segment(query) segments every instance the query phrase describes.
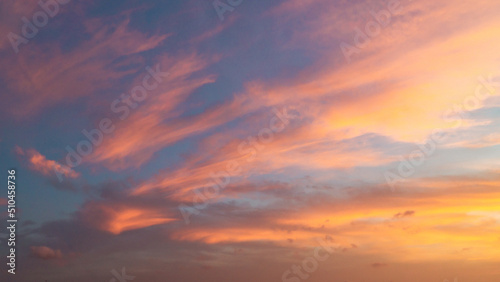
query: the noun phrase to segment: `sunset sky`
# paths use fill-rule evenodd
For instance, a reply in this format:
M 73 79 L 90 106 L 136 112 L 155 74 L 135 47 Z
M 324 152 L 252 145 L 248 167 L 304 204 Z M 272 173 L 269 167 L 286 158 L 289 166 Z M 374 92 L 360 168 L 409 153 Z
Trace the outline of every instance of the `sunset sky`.
M 0 221 L 0 249 L 3 260 L 0 281 L 38 281 L 61 282 L 115 281 L 362 282 L 500 282 L 500 0 L 295 0 L 111 1 L 41 0 L 1 0 L 0 5 L 0 120 Z M 17 246 L 15 275 L 7 273 L 7 170 L 16 169 Z

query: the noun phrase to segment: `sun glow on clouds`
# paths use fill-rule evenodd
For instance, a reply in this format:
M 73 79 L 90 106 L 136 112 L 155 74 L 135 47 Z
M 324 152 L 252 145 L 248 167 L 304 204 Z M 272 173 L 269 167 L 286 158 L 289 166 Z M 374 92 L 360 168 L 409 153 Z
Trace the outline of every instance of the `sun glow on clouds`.
M 94 106 L 100 119 L 110 114 L 108 99 L 117 99 L 116 88 L 128 92 L 142 82 L 144 65 L 153 62 L 170 75 L 124 120 L 116 120 L 116 130 L 105 138 L 83 162 L 79 172 L 45 156 L 47 151 L 64 154 L 64 149 L 33 145 L 11 146 L 26 168 L 52 178 L 56 169 L 70 181 L 93 179 L 126 179 L 128 187 L 87 184 L 81 189 L 85 204 L 78 208 L 72 224 L 81 224 L 101 235 L 124 240 L 135 235 L 134 230 L 169 241 L 175 249 L 190 246 L 212 251 L 250 246 L 258 256 L 281 262 L 291 257 L 269 255 L 277 249 L 292 253 L 317 246 L 316 238 L 323 238 L 351 257 L 353 266 L 361 258 L 378 259 L 365 264 L 370 270 L 382 273 L 398 263 L 455 263 L 454 259 L 494 263 L 500 262 L 499 163 L 490 160 L 500 157 L 499 117 L 492 100 L 500 96 L 499 80 L 488 97 L 465 114 L 464 103 L 482 83 L 477 77 L 500 77 L 499 1 L 447 1 L 441 0 L 401 1 L 402 11 L 391 18 L 391 23 L 346 62 L 339 45 L 342 41 L 353 45 L 355 28 L 361 28 L 373 18 L 369 11 L 385 8 L 385 1 L 290 0 L 272 5 L 260 18 L 266 26 L 262 35 L 266 50 L 244 32 L 233 32 L 247 17 L 233 17 L 220 26 L 180 35 L 157 28 L 144 33 L 135 10 L 105 19 L 93 17 L 84 21 L 81 27 L 89 37 L 67 50 L 48 39 L 37 44 L 35 39 L 20 54 L 12 68 L 0 67 L 1 81 L 18 94 L 8 98 L 26 100 L 25 106 L 12 115 L 26 123 L 52 108 L 65 107 L 91 117 L 87 129 L 94 120 Z M 436 150 L 418 176 L 407 180 L 391 193 L 381 174 L 431 135 L 437 128 L 447 132 L 454 137 Z M 239 167 L 231 173 L 228 185 L 206 201 L 206 205 L 189 225 L 184 225 L 178 205 L 196 203 L 196 196 L 215 183 L 214 175 L 226 171 L 229 163 L 236 163 Z M 262 142 L 258 135 L 268 127 L 277 110 L 298 113 L 270 142 Z M 31 250 L 38 258 L 64 260 L 69 241 L 62 229 L 61 246 L 41 242 Z M 264 63 L 246 54 L 252 47 L 260 54 L 270 54 L 264 64 L 277 64 L 278 74 L 252 73 Z M 211 43 L 222 38 L 243 42 L 243 51 Z M 217 254 L 219 267 L 246 260 Z M 64 120 L 62 133 L 74 139 L 73 122 Z M 307 58 L 308 64 L 279 65 L 284 61 L 295 63 L 295 52 Z M 192 46 L 172 51 L 185 36 Z M 173 154 L 177 162 L 167 164 L 159 157 Z M 179 253 L 185 261 L 192 258 L 191 249 Z M 488 108 L 493 114 L 479 118 L 479 113 Z M 49 240 L 55 234 L 41 228 Z M 34 56 L 41 50 L 48 50 L 45 56 Z M 333 268 L 346 265 L 324 262 Z M 152 250 L 159 242 L 147 242 Z M 83 100 L 89 104 L 71 104 Z
M 404 17 L 394 23 L 393 30 L 410 29 L 417 33 L 416 38 L 430 37 L 428 41 L 416 43 L 401 32 L 387 42 L 385 37 L 375 38 L 370 46 L 362 50 L 366 54 L 351 63 L 331 68 L 313 67 L 293 81 L 249 82 L 241 93 L 237 94 L 234 101 L 226 102 L 223 107 L 208 110 L 194 117 L 180 118 L 182 112 L 179 108 L 193 91 L 206 84 L 215 82 L 215 77 L 210 75 L 190 78 L 192 74 L 207 67 L 212 63 L 196 55 L 190 55 L 180 58 L 164 57 L 165 65 L 171 65 L 171 76 L 161 90 L 142 105 L 114 136 L 106 141 L 88 161 L 92 163 L 103 163 L 117 172 L 131 166 L 140 167 L 150 159 L 155 152 L 170 145 L 237 119 L 258 124 L 262 122 L 254 113 L 260 108 L 295 104 L 304 105 L 303 117 L 314 122 L 288 130 L 286 137 L 276 139 L 262 150 L 254 162 L 242 161 L 242 172 L 237 176 L 279 173 L 286 167 L 299 167 L 310 170 L 347 169 L 361 165 L 374 166 L 388 164 L 393 160 L 368 145 L 353 149 L 354 144 L 345 141 L 363 134 L 374 133 L 390 137 L 398 141 L 421 141 L 438 128 L 452 128 L 451 124 L 440 117 L 442 113 L 472 93 L 477 83 L 477 75 L 494 70 L 498 55 L 491 38 L 500 25 L 499 21 L 481 21 L 463 32 L 444 35 L 437 40 L 430 29 L 424 29 L 419 33 L 414 20 L 406 21 Z M 132 195 L 141 195 L 157 190 L 171 191 L 170 198 L 181 201 L 189 200 L 192 191 L 210 183 L 210 173 L 222 169 L 225 160 L 242 160 L 235 144 L 230 143 L 237 128 L 213 134 L 230 145 L 206 148 L 219 151 L 218 160 L 209 161 L 200 166 L 196 159 L 140 185 L 131 191 Z M 126 231 L 173 221 L 152 210 L 131 208 L 124 206 L 116 209 L 100 207 L 110 219 L 101 228 L 115 234 Z M 285 240 L 268 229 L 242 236 L 237 235 L 248 232 L 237 230 L 222 230 L 220 234 L 199 230 L 188 235 L 173 236 L 185 240 L 202 240 L 208 243 L 278 238 Z M 334 213 L 337 227 L 346 227 L 352 222 L 363 222 L 364 218 L 386 217 L 394 211 L 382 210 L 367 212 L 359 205 L 357 211 Z M 434 15 L 445 6 L 419 15 L 418 25 L 436 25 Z M 477 202 L 464 206 L 455 206 L 448 208 L 460 214 L 478 206 Z M 325 216 L 292 222 L 301 225 L 325 221 Z M 443 215 L 443 208 L 434 208 L 418 214 L 425 215 L 434 210 L 445 222 L 448 211 Z M 407 11 L 428 8 L 426 1 L 419 6 L 415 3 Z M 430 242 L 432 237 L 442 238 L 428 229 L 429 235 L 423 236 Z M 404 53 L 395 49 L 406 40 L 407 47 Z M 330 18 L 322 18 L 326 29 L 332 24 Z M 429 221 L 421 225 L 431 229 L 434 225 Z M 136 47 L 131 46 L 125 52 L 136 52 Z M 148 48 L 155 46 L 161 38 L 157 38 Z M 281 219 L 280 223 L 284 224 L 291 219 Z M 459 71 L 455 66 L 459 60 L 461 67 Z
M 265 241 L 284 246 L 305 247 L 315 247 L 314 238 L 331 237 L 335 243 L 344 248 L 354 244 L 360 247 L 357 252 L 378 253 L 393 261 L 418 261 L 452 259 L 464 248 L 472 249 L 469 253 L 477 260 L 488 260 L 498 258 L 500 251 L 490 246 L 500 244 L 500 224 L 498 210 L 499 191 L 479 184 L 475 190 L 458 189 L 449 185 L 442 192 L 425 191 L 391 194 L 382 192 L 362 194 L 349 199 L 331 201 L 302 209 L 300 212 L 290 211 L 285 217 L 281 211 L 279 216 L 273 215 L 271 211 L 253 225 L 239 228 L 220 227 L 216 228 L 210 227 L 204 228 L 195 227 L 175 232 L 171 237 L 176 240 L 189 241 L 199 241 L 209 244 L 216 244 Z M 434 252 L 427 251 L 433 245 Z
M 89 225 L 101 230 L 109 232 L 116 235 L 129 230 L 139 229 L 151 226 L 162 224 L 177 220 L 174 218 L 169 218 L 160 212 L 151 208 L 129 207 L 125 205 L 116 204 L 94 203 L 90 203 L 85 206 L 83 213 L 83 220 Z
M 157 214 L 142 210 L 137 210 L 129 209 L 117 212 L 115 217 L 111 219 L 109 225 L 106 230 L 114 234 L 118 234 L 125 231 L 129 230 L 138 229 L 150 226 L 166 223 L 176 219 L 163 218 L 161 214 Z

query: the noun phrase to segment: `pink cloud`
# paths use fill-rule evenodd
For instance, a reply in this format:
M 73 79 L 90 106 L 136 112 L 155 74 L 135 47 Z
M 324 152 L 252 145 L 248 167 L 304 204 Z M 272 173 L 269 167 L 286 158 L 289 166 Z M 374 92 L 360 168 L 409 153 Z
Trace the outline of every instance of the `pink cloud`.
M 15 146 L 15 151 L 18 155 L 23 156 L 28 162 L 28 167 L 33 170 L 38 172 L 44 175 L 49 176 L 56 174 L 56 172 L 63 175 L 68 178 L 77 178 L 81 174 L 76 172 L 69 167 L 63 165 L 53 160 L 49 160 L 44 156 L 34 149 L 23 150 L 20 146 Z
M 45 260 L 57 259 L 61 259 L 62 258 L 62 254 L 60 250 L 55 250 L 45 246 L 32 246 L 31 249 L 32 254 L 36 257 Z
M 176 219 L 166 215 L 160 210 L 150 207 L 146 207 L 134 205 L 106 202 L 108 203 L 96 202 L 89 202 L 84 207 L 82 214 L 82 218 L 86 224 L 100 230 L 108 232 L 116 235 L 125 231 L 139 229 L 167 223 L 176 220 Z
M 129 20 L 125 19 L 114 24 L 105 24 L 97 19 L 84 21 L 87 34 L 93 34 L 93 37 L 70 52 L 64 52 L 58 43 L 30 44 L 15 56 L 10 57 L 7 62 L 0 67 L 0 74 L 8 79 L 7 86 L 16 93 L 15 97 L 8 97 L 8 103 L 16 105 L 23 100 L 23 107 L 9 107 L 2 108 L 16 119 L 24 119 L 35 116 L 45 109 L 61 102 L 70 102 L 101 89 L 110 87 L 113 82 L 136 71 L 132 70 L 123 71 L 110 68 L 116 58 L 123 57 L 135 62 L 144 62 L 137 54 L 155 48 L 170 35 L 153 36 L 149 37 L 128 28 Z M 44 56 L 39 56 L 40 52 L 44 52 Z M 40 50 L 51 50 L 46 52 Z

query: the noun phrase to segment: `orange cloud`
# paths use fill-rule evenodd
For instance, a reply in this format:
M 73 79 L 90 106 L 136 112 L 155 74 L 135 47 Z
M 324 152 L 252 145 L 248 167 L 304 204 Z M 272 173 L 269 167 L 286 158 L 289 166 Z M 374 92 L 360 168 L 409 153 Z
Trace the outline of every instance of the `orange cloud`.
M 410 142 L 422 142 L 435 128 L 452 129 L 456 123 L 442 119 L 443 114 L 457 105 L 463 105 L 465 99 L 474 94 L 479 83 L 476 77 L 499 73 L 496 62 L 500 58 L 494 47 L 500 42 L 493 34 L 500 26 L 498 18 L 492 11 L 498 10 L 498 3 L 490 1 L 481 1 L 481 3 L 463 2 L 458 6 L 448 3 L 431 1 L 401 2 L 404 9 L 401 14 L 392 18 L 391 24 L 362 49 L 361 54 L 350 63 L 345 62 L 338 44 L 344 40 L 353 45 L 354 29 L 374 19 L 369 12 L 384 7 L 377 1 L 366 1 L 340 8 L 332 3 L 327 5 L 325 1 L 314 1 L 306 5 L 309 12 L 318 15 L 293 44 L 313 43 L 307 46 L 331 63 L 308 69 L 292 82 L 286 81 L 266 85 L 262 83 L 255 87 L 262 95 L 262 100 L 268 104 L 279 103 L 310 104 L 311 116 L 324 125 L 326 130 L 333 131 L 347 128 L 354 136 L 371 132 Z M 303 4 L 298 1 L 289 1 L 274 13 L 301 13 Z M 443 20 L 458 23 L 461 28 L 444 26 L 445 30 L 454 29 L 447 33 L 434 27 L 442 25 Z M 463 20 L 464 9 L 477 16 L 480 20 Z M 480 108 L 487 101 L 481 101 Z M 292 98 L 288 93 L 296 93 Z M 332 103 L 324 103 L 326 98 Z M 464 123 L 463 128 L 469 127 Z
M 60 250 L 55 250 L 45 246 L 32 246 L 31 249 L 32 254 L 36 257 L 45 260 L 60 259 L 62 258 L 62 254 Z
M 113 138 L 99 147 L 88 161 L 101 162 L 112 169 L 119 170 L 132 166 L 139 167 L 151 158 L 154 153 L 172 144 L 256 112 L 264 108 L 300 105 L 305 119 L 314 120 L 313 126 L 303 132 L 296 144 L 287 144 L 296 148 L 293 152 L 281 147 L 286 154 L 279 158 L 265 158 L 280 164 L 273 164 L 278 168 L 295 160 L 310 156 L 309 168 L 335 166 L 332 162 L 344 163 L 347 167 L 356 165 L 360 157 L 365 156 L 365 165 L 378 165 L 384 162 L 379 153 L 370 150 L 353 152 L 348 155 L 342 155 L 337 148 L 316 148 L 323 141 L 332 139 L 339 141 L 370 133 L 388 136 L 398 141 L 421 142 L 436 129 L 452 130 L 455 124 L 443 119 L 442 114 L 474 93 L 478 83 L 477 76 L 490 74 L 496 66 L 491 58 L 497 57 L 493 34 L 500 22 L 490 17 L 474 22 L 470 28 L 460 33 L 453 33 L 437 39 L 433 29 L 417 28 L 417 19 L 408 15 L 417 10 L 429 11 L 417 16 L 419 24 L 429 27 L 437 25 L 439 18 L 433 16 L 449 6 L 444 5 L 430 10 L 431 3 L 425 2 L 419 4 L 408 3 L 400 17 L 394 17 L 392 25 L 386 29 L 396 32 L 374 38 L 371 47 L 362 50 L 364 55 L 350 64 L 338 64 L 339 50 L 323 55 L 334 67 L 318 65 L 304 71 L 291 81 L 248 82 L 243 93 L 235 94 L 235 100 L 195 116 L 181 119 L 182 111 L 178 108 L 194 90 L 208 83 L 214 82 L 214 77 L 208 76 L 191 79 L 189 75 L 205 68 L 212 62 L 195 55 L 174 59 L 166 56 L 161 60 L 172 67 L 167 71 L 172 74 L 158 94 L 151 97 L 126 120 Z M 336 18 L 321 14 L 322 27 L 315 31 L 329 33 L 330 27 L 337 24 Z M 414 30 L 416 38 L 430 38 L 416 42 L 402 30 Z M 321 1 L 316 2 L 335 10 L 334 5 Z M 453 8 L 452 21 L 457 19 L 459 11 Z M 456 61 L 464 62 L 460 72 L 456 67 Z M 314 157 L 307 147 L 315 147 L 317 153 Z M 302 34 L 308 41 L 315 33 Z M 401 44 L 407 47 L 404 52 L 400 52 Z M 339 38 L 328 38 L 333 42 L 338 42 Z M 351 21 L 353 27 L 360 23 Z M 370 16 L 369 11 L 365 9 L 366 16 Z
M 161 59 L 161 65 L 167 67 L 161 71 L 170 73 L 169 75 L 147 99 L 134 110 L 130 116 L 117 124 L 117 128 L 113 136 L 108 138 L 97 148 L 88 161 L 93 163 L 100 162 L 115 170 L 119 170 L 129 167 L 139 167 L 151 158 L 154 153 L 163 148 L 187 138 L 221 125 L 228 121 L 228 117 L 235 116 L 235 110 L 239 104 L 236 102 L 228 108 L 220 107 L 216 109 L 208 109 L 203 113 L 193 117 L 179 118 L 183 112 L 179 108 L 192 92 L 203 85 L 214 82 L 215 78 L 209 75 L 196 78 L 188 78 L 194 73 L 207 67 L 212 61 L 193 54 L 175 58 L 166 56 Z
M 129 206 L 125 204 L 114 204 L 96 203 L 92 202 L 87 204 L 84 208 L 82 213 L 83 219 L 87 224 L 96 228 L 116 235 L 125 231 L 139 229 L 151 226 L 162 224 L 176 220 L 175 218 L 167 217 L 159 211 L 152 208 L 139 207 Z
M 49 160 L 44 156 L 34 149 L 23 150 L 20 146 L 16 146 L 15 150 L 17 154 L 21 156 L 27 160 L 29 168 L 42 174 L 46 176 L 53 176 L 59 174 L 61 174 L 68 178 L 76 178 L 80 176 L 80 173 L 75 172 L 74 170 L 67 166 L 62 165 L 54 160 Z
M 279 246 L 289 246 L 292 241 L 295 248 L 315 247 L 314 238 L 330 236 L 338 246 L 358 246 L 356 252 L 366 255 L 375 254 L 382 256 L 389 261 L 403 262 L 428 261 L 454 258 L 459 254 L 463 258 L 462 248 L 470 248 L 469 257 L 475 260 L 500 260 L 500 253 L 497 248 L 491 248 L 499 243 L 500 219 L 497 200 L 500 195 L 494 187 L 499 180 L 485 180 L 480 181 L 471 179 L 470 183 L 476 185 L 470 188 L 467 183 L 457 185 L 456 181 L 442 179 L 444 187 L 437 189 L 420 188 L 432 183 L 425 180 L 415 181 L 407 192 L 399 193 L 377 190 L 356 193 L 348 198 L 322 197 L 325 201 L 302 199 L 310 204 L 301 208 L 285 208 L 287 212 L 277 209 L 276 205 L 265 213 L 258 213 L 261 218 L 252 220 L 247 219 L 244 226 L 234 221 L 229 228 L 226 221 L 220 228 L 215 223 L 208 227 L 195 226 L 175 231 L 172 235 L 172 239 L 184 241 L 199 241 L 208 244 L 218 244 L 236 242 L 270 242 Z M 250 212 L 247 218 L 253 218 Z M 436 251 L 429 252 L 430 247 Z M 283 199 L 285 203 L 291 201 Z

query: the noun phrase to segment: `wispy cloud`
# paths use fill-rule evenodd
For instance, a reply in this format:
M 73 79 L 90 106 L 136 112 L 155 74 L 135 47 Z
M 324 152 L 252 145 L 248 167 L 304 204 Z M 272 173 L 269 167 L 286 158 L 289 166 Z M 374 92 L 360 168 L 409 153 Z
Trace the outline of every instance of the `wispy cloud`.
M 15 146 L 15 151 L 19 156 L 27 161 L 29 168 L 33 170 L 42 174 L 42 175 L 51 177 L 56 175 L 61 174 L 68 178 L 78 178 L 81 174 L 75 171 L 69 167 L 61 164 L 56 161 L 48 159 L 40 153 L 34 149 L 29 149 L 25 150 L 18 146 Z

